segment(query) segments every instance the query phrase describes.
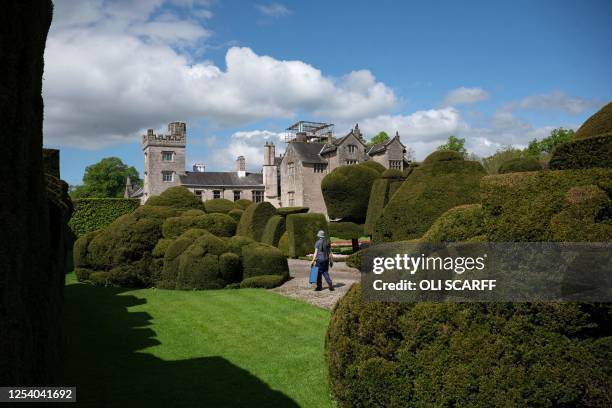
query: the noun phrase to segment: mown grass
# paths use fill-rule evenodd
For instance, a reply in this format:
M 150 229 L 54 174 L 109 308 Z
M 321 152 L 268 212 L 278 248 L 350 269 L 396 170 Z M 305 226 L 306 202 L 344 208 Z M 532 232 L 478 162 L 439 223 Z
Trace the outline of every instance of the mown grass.
M 66 361 L 61 383 L 77 386 L 77 405 L 116 407 L 120 406 L 175 407 L 263 407 L 331 407 L 323 352 L 324 335 L 329 319 L 329 311 L 259 289 L 204 291 L 176 291 L 149 289 L 135 290 L 100 287 L 77 283 L 71 273 L 66 280 L 65 301 Z

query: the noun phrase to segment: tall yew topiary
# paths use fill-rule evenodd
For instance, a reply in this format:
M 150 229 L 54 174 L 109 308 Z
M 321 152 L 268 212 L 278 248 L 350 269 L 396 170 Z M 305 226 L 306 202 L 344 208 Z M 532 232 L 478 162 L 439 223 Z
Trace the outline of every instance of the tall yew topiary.
M 366 219 L 367 210 L 370 193 L 373 184 L 379 175 L 379 172 L 367 166 L 361 164 L 351 165 L 338 167 L 324 177 L 321 184 L 322 191 L 328 214 L 331 219 L 339 219 L 361 223 Z
M 260 202 L 262 203 L 253 204 L 247 207 L 242 215 L 237 227 L 236 234 L 237 235 L 245 236 L 251 238 L 256 241 L 261 241 L 262 234 L 269 219 L 276 214 L 276 210 L 274 206 L 267 202 Z

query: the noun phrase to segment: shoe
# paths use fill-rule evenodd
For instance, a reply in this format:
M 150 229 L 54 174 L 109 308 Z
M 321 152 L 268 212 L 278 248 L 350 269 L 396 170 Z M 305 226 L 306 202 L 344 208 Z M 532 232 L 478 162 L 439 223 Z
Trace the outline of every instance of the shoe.
M 330 291 L 334 291 L 335 290 L 333 286 L 330 286 L 329 289 Z
M 315 288 L 314 292 L 315 291 L 322 291 L 322 288 Z

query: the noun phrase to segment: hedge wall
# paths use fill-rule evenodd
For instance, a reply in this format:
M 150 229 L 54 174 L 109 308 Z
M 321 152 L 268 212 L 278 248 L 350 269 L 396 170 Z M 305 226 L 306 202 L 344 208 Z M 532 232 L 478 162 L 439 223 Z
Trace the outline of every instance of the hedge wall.
M 341 219 L 349 221 L 363 222 L 366 217 L 369 198 L 372 185 L 380 173 L 362 164 L 338 167 L 324 177 L 321 184 L 322 191 L 328 214 L 331 219 Z
M 317 238 L 316 235 L 319 230 L 324 230 L 329 238 L 328 228 L 328 224 L 324 215 L 315 213 L 307 213 L 305 214 L 293 214 L 288 216 L 286 220 L 287 242 L 287 253 L 289 257 L 296 258 L 313 252 L 315 243 Z
M 285 231 L 285 218 L 279 215 L 273 215 L 268 221 L 262 235 L 261 242 L 268 245 L 277 246 L 281 236 Z
M 480 204 L 469 204 L 455 207 L 442 214 L 419 240 L 423 242 L 459 242 L 479 240 L 484 240 L 484 233 L 485 235 L 482 207 Z
M 553 152 L 549 163 L 549 167 L 554 170 L 593 168 L 597 167 L 606 168 L 612 168 L 612 132 L 602 135 L 570 141 L 557 146 Z
M 287 259 L 278 248 L 259 243 L 249 245 L 242 247 L 243 279 L 266 275 L 277 275 L 289 277 L 289 269 Z
M 514 241 L 527 242 L 548 241 L 553 239 L 554 235 L 551 229 L 551 218 L 566 208 L 566 195 L 572 187 L 579 186 L 593 185 L 598 186 L 608 194 L 612 194 L 612 186 L 609 181 L 612 177 L 612 169 L 585 169 L 581 170 L 547 171 L 531 173 L 513 173 L 502 175 L 487 176 L 481 181 L 482 202 L 485 230 L 489 241 L 510 242 Z
M 575 139 L 584 139 L 607 133 L 612 133 L 612 102 L 610 102 L 585 121 L 582 125 L 576 132 L 574 136 Z
M 285 275 L 261 275 L 244 279 L 240 284 L 240 288 L 258 288 L 271 289 L 279 286 L 283 284 L 289 277 Z
M 276 214 L 276 210 L 274 206 L 267 202 L 262 202 L 256 204 L 250 205 L 244 212 L 237 227 L 236 234 L 248 237 L 253 239 L 256 241 L 261 241 L 262 234 L 269 219 Z
M 204 208 L 207 213 L 222 213 L 226 214 L 237 207 L 235 203 L 231 201 L 226 199 L 219 198 L 215 199 L 208 200 L 204 202 Z
M 373 234 L 377 220 L 382 214 L 384 208 L 388 201 L 389 195 L 389 187 L 393 180 L 385 178 L 380 178 L 374 181 L 371 191 L 367 209 L 367 214 L 364 226 L 364 233 L 369 236 Z
M 498 173 L 500 174 L 518 172 L 522 172 L 537 171 L 542 170 L 542 167 L 538 160 L 533 158 L 516 158 L 503 162 L 498 169 Z
M 391 198 L 377 222 L 373 236 L 374 242 L 395 241 L 419 238 L 433 223 L 442 214 L 449 209 L 459 205 L 480 202 L 479 181 L 485 175 L 485 171 L 479 162 L 463 160 L 457 152 L 439 151 L 433 153 L 426 158 L 424 164 L 416 168 Z

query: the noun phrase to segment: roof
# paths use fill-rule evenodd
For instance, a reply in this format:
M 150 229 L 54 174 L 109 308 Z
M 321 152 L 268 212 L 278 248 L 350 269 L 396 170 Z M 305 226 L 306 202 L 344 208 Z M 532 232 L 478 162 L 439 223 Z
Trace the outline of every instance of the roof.
M 372 145 L 368 151 L 367 154 L 371 156 L 372 155 L 380 153 L 385 151 L 390 144 L 395 140 L 397 139 L 397 140 L 404 149 L 405 147 L 401 141 L 398 132 L 394 137 L 389 139 L 382 143 Z
M 194 186 L 252 186 L 263 187 L 263 174 L 259 173 L 248 173 L 243 177 L 238 176 L 237 172 L 185 172 L 187 174 L 179 176 L 181 185 Z
M 340 146 L 349 136 L 354 135 L 354 133 L 355 129 L 352 129 L 349 133 L 342 137 L 334 140 L 330 143 L 325 144 L 325 145 L 321 151 L 320 154 L 324 154 L 335 151 L 339 145 Z M 355 135 L 356 139 L 365 146 L 365 144 L 359 135 Z
M 293 141 L 289 143 L 293 148 L 296 154 L 302 162 L 309 163 L 328 163 L 319 155 L 325 145 L 320 143 L 310 142 L 301 142 Z

